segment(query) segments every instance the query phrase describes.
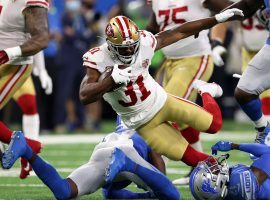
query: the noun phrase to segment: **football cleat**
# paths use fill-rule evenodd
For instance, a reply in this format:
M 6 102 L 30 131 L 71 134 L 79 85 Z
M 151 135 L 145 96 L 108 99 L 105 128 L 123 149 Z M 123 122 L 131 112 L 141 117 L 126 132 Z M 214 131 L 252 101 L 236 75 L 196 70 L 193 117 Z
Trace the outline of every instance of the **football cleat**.
M 124 153 L 123 151 L 118 148 L 114 148 L 116 149 L 112 152 L 112 156 L 111 161 L 105 171 L 105 178 L 106 182 L 111 183 L 116 176 L 121 172 L 127 170 L 125 169 L 129 159 Z
M 270 125 L 268 124 L 264 129 L 263 131 L 257 129 L 257 132 L 256 137 L 254 141 L 255 143 L 264 144 L 268 146 L 270 146 Z M 259 157 L 257 157 L 252 154 L 250 154 L 250 158 L 253 160 L 255 160 Z
M 31 170 L 32 170 L 32 168 L 30 164 L 26 159 L 22 158 L 21 159 L 21 169 L 20 176 L 18 176 L 22 179 L 25 179 L 29 175 Z M 26 138 L 26 140 L 27 144 L 31 147 L 32 151 L 36 154 L 40 153 L 42 146 L 42 144 L 38 141 Z
M 186 176 L 178 179 L 175 179 L 172 183 L 175 185 L 188 185 L 189 183 L 190 176 L 192 172 L 194 169 L 194 167 L 192 167 L 189 172 Z
M 194 89 L 197 89 L 200 94 L 207 93 L 209 93 L 211 96 L 216 98 L 222 96 L 223 92 L 222 88 L 217 84 L 213 82 L 214 83 L 208 83 L 204 81 L 197 79 L 195 79 L 192 84 Z
M 176 179 L 171 182 L 175 185 L 188 185 L 189 183 L 189 178 L 191 177 L 184 177 L 182 178 Z
M 13 166 L 17 159 L 23 155 L 26 150 L 27 146 L 26 139 L 25 141 L 24 135 L 22 131 L 15 131 L 7 148 L 2 157 L 2 167 L 5 169 L 9 169 Z

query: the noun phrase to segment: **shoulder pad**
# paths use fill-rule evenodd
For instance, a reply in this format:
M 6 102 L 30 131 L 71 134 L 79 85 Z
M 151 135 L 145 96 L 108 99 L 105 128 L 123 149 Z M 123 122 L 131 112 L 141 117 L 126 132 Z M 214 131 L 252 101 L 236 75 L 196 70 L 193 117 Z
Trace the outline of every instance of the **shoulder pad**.
M 105 58 L 105 54 L 104 53 L 100 47 L 95 47 L 91 49 L 83 55 L 83 64 L 84 66 L 97 69 L 97 66 L 103 63 Z
M 141 36 L 141 45 L 147 47 L 151 47 L 153 49 L 157 48 L 156 47 L 157 41 L 154 35 L 151 33 L 145 30 L 141 30 L 140 32 Z

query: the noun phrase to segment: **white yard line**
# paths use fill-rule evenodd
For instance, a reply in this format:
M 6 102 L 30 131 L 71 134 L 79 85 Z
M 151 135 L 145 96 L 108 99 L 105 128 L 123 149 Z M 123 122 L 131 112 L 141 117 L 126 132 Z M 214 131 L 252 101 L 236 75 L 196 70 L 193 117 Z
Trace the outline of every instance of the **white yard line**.
M 76 134 L 74 135 L 42 135 L 40 136 L 40 140 L 45 144 L 79 144 L 83 143 L 86 144 L 93 143 L 97 143 L 101 141 L 106 134 L 88 134 L 90 135 L 82 134 Z M 241 132 L 219 132 L 221 133 L 213 134 L 209 134 L 203 133 L 202 132 L 201 137 L 203 141 L 208 141 L 227 140 L 241 140 L 250 141 L 254 140 L 255 136 L 255 132 L 249 132 L 245 133 Z
M 13 168 L 9 170 L 0 170 L 0 177 L 18 177 L 20 172 L 20 168 Z M 175 174 L 184 175 L 188 173 L 189 171 L 188 169 L 174 168 L 169 168 L 171 167 L 167 168 L 167 174 Z M 57 168 L 57 171 L 61 173 L 70 173 L 76 169 L 74 168 Z M 36 174 L 32 171 L 31 170 L 30 176 L 36 176 Z

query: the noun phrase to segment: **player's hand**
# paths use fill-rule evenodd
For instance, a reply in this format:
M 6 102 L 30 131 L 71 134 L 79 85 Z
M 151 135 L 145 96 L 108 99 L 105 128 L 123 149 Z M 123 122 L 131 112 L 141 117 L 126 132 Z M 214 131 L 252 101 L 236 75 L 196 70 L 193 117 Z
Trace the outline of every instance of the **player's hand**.
M 218 23 L 221 23 L 226 21 L 232 17 L 235 16 L 241 16 L 243 17 L 244 15 L 242 10 L 235 8 L 231 8 L 233 9 L 229 9 L 224 11 L 220 13 L 215 15 L 215 19 L 216 19 Z
M 227 50 L 222 46 L 221 42 L 217 41 L 218 40 L 214 40 L 211 42 L 212 50 L 212 56 L 214 64 L 219 67 L 224 66 L 224 62 L 222 56 L 224 56 L 227 52 Z
M 42 88 L 45 90 L 45 94 L 49 95 L 52 94 L 53 89 L 53 85 L 51 77 L 49 76 L 46 70 L 43 70 L 39 72 L 39 76 L 38 74 L 41 84 Z
M 227 152 L 228 151 L 232 150 L 232 142 L 226 141 L 220 141 L 216 143 L 216 144 L 211 147 L 212 151 L 213 156 L 214 155 L 217 155 L 217 151 Z
M 111 75 L 113 79 L 116 84 L 122 84 L 127 85 L 130 80 L 131 72 L 131 67 L 128 67 L 124 69 L 119 69 L 119 68 L 118 64 L 115 64 L 113 68 L 113 71 Z
M 1 65 L 9 61 L 9 59 L 7 53 L 3 50 L 1 50 L 0 53 L 0 65 Z

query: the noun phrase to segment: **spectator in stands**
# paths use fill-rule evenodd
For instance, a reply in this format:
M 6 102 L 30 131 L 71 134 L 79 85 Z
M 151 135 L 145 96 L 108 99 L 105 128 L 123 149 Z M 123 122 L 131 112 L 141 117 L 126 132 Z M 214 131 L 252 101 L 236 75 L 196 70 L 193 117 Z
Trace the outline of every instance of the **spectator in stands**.
M 80 81 L 83 77 L 84 73 L 84 68 L 80 67 L 82 65 L 81 58 L 84 52 L 88 50 L 92 43 L 96 41 L 97 34 L 95 30 L 92 29 L 84 15 L 85 7 L 81 6 L 81 1 L 77 0 L 66 0 L 66 9 L 63 15 L 62 21 L 63 31 L 63 37 L 57 58 L 57 63 L 59 66 L 56 73 L 55 88 L 55 92 L 54 113 L 53 118 L 56 131 L 65 131 L 65 124 L 67 120 L 68 130 L 72 131 L 82 124 L 83 116 L 83 108 L 79 101 L 78 94 L 73 92 L 79 90 Z M 65 87 L 62 87 L 64 83 Z

